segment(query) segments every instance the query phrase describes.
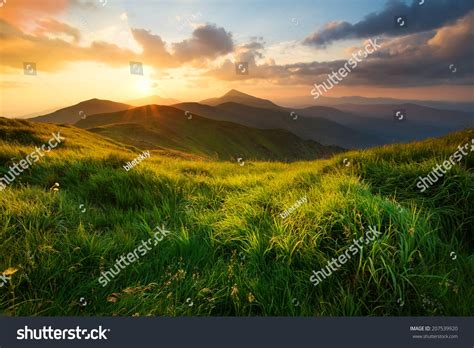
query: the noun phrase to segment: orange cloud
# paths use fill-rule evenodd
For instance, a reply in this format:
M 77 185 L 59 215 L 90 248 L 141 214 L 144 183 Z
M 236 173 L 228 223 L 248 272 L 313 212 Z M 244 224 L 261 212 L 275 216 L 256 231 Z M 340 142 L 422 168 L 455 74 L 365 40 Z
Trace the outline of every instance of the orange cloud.
M 0 20 L 0 30 L 3 34 L 0 39 L 2 47 L 2 65 L 14 68 L 21 68 L 24 61 L 36 62 L 38 71 L 55 71 L 62 68 L 68 63 L 78 61 L 91 61 L 104 62 L 112 66 L 126 65 L 129 61 L 136 60 L 137 54 L 129 50 L 120 48 L 116 45 L 103 42 L 94 42 L 88 47 L 82 47 L 57 38 L 55 39 L 50 39 L 44 36 L 37 37 L 32 35 L 26 34 L 15 28 L 4 21 Z M 63 28 L 62 31 L 66 30 L 74 35 L 76 32 L 75 28 L 57 22 L 59 27 Z
M 53 19 L 42 19 L 35 22 L 39 25 L 38 26 L 35 31 L 35 36 L 46 36 L 49 34 L 64 34 L 73 38 L 75 42 L 79 41 L 80 36 L 80 32 L 78 29 Z
M 454 25 L 441 28 L 437 31 L 435 36 L 426 43 L 441 56 L 455 58 L 461 53 L 465 51 L 466 47 L 472 46 L 474 41 L 474 11 L 472 11 L 464 17 L 458 20 Z
M 168 51 L 165 43 L 159 35 L 155 35 L 144 29 L 131 29 L 134 38 L 143 49 L 143 53 L 139 54 L 111 43 L 100 41 L 94 41 L 89 47 L 79 46 L 80 31 L 76 28 L 54 19 L 41 19 L 36 22 L 38 26 L 32 33 L 26 33 L 0 18 L 0 30 L 3 34 L 0 38 L 0 43 L 2 47 L 2 60 L 1 65 L 21 69 L 23 62 L 36 62 L 38 71 L 56 71 L 63 68 L 68 63 L 74 62 L 89 61 L 101 62 L 110 66 L 120 66 L 126 65 L 131 61 L 138 61 L 157 68 L 174 68 L 186 64 L 192 64 L 196 61 L 207 64 L 208 60 L 226 54 L 232 50 L 233 46 L 231 34 L 213 25 L 207 25 L 201 26 L 194 30 L 191 38 L 172 45 L 173 51 Z M 66 40 L 70 37 L 74 40 Z
M 0 18 L 17 27 L 24 28 L 28 24 L 44 17 L 50 17 L 61 13 L 67 9 L 69 2 L 68 0 L 12 0 L 5 3 L 0 12 Z

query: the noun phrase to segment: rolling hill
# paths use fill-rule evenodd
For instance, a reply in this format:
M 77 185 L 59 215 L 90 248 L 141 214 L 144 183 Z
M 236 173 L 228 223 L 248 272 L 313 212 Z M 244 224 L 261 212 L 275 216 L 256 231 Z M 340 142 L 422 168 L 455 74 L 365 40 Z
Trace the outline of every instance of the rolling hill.
M 94 99 L 84 101 L 72 106 L 63 108 L 49 114 L 35 117 L 28 120 L 35 122 L 59 123 L 68 124 L 73 124 L 79 121 L 83 118 L 87 118 L 89 115 L 125 110 L 130 108 L 130 105 L 106 100 Z
M 313 141 L 303 140 L 288 131 L 277 129 L 270 129 L 266 130 L 251 128 L 233 123 L 213 120 L 196 115 L 187 116 L 183 111 L 173 107 L 165 106 L 149 105 L 119 112 L 93 115 L 76 123 L 77 127 L 84 128 L 117 140 L 124 143 L 147 149 L 172 149 L 198 155 L 209 156 L 217 159 L 234 160 L 240 157 L 247 159 L 274 160 L 288 161 L 326 157 L 343 150 L 339 147 L 325 146 Z

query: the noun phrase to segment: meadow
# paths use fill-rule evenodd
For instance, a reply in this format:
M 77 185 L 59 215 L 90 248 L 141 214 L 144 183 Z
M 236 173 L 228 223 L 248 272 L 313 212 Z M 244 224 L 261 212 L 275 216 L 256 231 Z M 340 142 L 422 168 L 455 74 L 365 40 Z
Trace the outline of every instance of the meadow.
M 454 133 L 439 139 L 340 153 L 328 159 L 287 163 L 246 160 L 244 164 L 165 150 L 150 150 L 151 156 L 127 172 L 122 166 L 144 151 L 68 125 L 34 124 L 23 121 L 0 119 L 0 177 L 9 165 L 20 160 L 51 137 L 51 133 L 60 130 L 65 140 L 0 193 L 0 273 L 10 268 L 11 278 L 0 290 L 0 308 L 3 315 L 16 316 L 307 316 L 357 316 L 444 315 L 469 316 L 474 314 L 474 257 L 473 253 L 474 193 L 474 155 L 468 155 L 432 187 L 421 193 L 416 186 L 417 180 L 450 156 L 458 146 L 474 139 L 474 129 Z M 369 226 L 374 226 L 383 234 L 316 287 L 309 280 L 312 270 L 320 270 L 334 257 L 341 255 L 355 238 L 362 237 Z M 151 238 L 156 227 L 164 225 L 171 233 L 143 257 L 126 268 L 105 287 L 98 283 L 101 273 L 113 266 L 117 257 L 132 251 L 144 240 Z M 308 200 L 284 219 L 278 215 L 306 196 Z M 59 191 L 49 189 L 59 183 Z

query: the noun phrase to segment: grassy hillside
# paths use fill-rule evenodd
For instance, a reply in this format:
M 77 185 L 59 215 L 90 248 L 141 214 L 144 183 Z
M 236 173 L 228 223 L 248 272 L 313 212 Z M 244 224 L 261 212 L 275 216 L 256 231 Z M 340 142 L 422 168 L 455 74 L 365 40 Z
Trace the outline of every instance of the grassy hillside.
M 77 128 L 0 119 L 0 167 L 21 159 L 51 137 L 50 133 L 60 129 L 65 142 L 47 154 L 0 194 L 0 272 L 9 268 L 18 270 L 0 291 L 0 307 L 6 315 L 236 315 L 240 316 L 271 315 L 472 315 L 474 311 L 472 284 L 474 277 L 473 235 L 474 203 L 473 154 L 467 156 L 433 187 L 420 194 L 415 181 L 452 154 L 458 146 L 474 139 L 474 130 L 463 131 L 443 138 L 405 145 L 346 153 L 327 160 L 280 163 L 246 161 L 243 166 L 230 162 L 219 162 L 152 151 L 152 155 L 127 173 L 121 166 L 135 157 L 139 151 Z M 331 258 L 338 256 L 372 224 L 383 234 L 316 287 L 309 282 L 311 271 L 322 269 Z M 163 225 L 171 233 L 104 287 L 97 282 L 101 272 L 108 270 L 120 256 L 130 252 L 153 235 L 155 227 Z M 285 220 L 278 215 L 304 197 L 308 199 Z M 49 189 L 56 182 L 61 186 L 57 193 Z
M 52 113 L 45 115 L 35 117 L 30 119 L 30 121 L 52 123 L 60 123 L 73 124 L 89 116 L 94 114 L 112 112 L 129 109 L 131 106 L 126 104 L 114 102 L 113 101 L 96 99 L 89 99 L 91 100 L 84 101 L 72 106 L 60 109 Z
M 311 159 L 327 157 L 343 150 L 333 146 L 324 146 L 313 141 L 306 141 L 285 130 L 275 129 L 255 129 L 233 123 L 213 120 L 201 117 L 195 114 L 186 115 L 184 111 L 168 106 L 148 105 L 119 112 L 95 115 L 76 123 L 78 127 L 87 128 L 94 132 L 117 140 L 124 143 L 147 149 L 169 148 L 198 155 L 211 157 L 216 159 L 235 160 L 240 157 L 246 159 L 258 159 L 288 161 L 293 161 L 297 159 Z

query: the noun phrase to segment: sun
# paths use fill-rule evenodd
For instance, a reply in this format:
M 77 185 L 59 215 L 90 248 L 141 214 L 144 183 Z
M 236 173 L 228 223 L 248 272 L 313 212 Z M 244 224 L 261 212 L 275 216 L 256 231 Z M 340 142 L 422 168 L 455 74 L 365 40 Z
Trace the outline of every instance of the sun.
M 145 77 L 137 80 L 135 84 L 135 89 L 142 94 L 145 94 L 150 93 L 153 89 L 153 80 L 152 82 L 149 78 L 145 78 Z

